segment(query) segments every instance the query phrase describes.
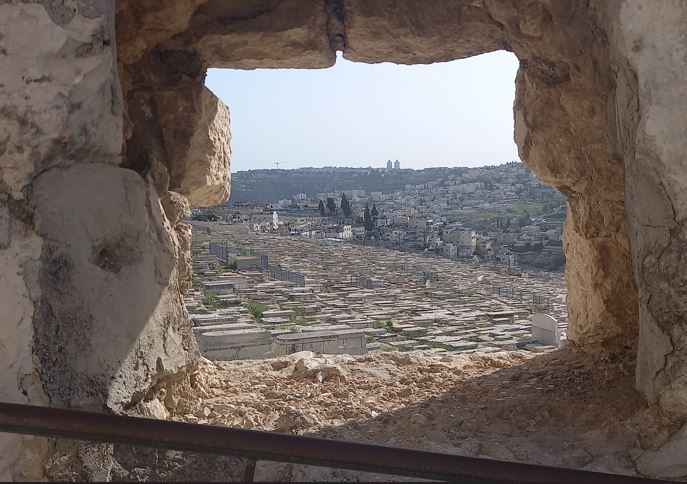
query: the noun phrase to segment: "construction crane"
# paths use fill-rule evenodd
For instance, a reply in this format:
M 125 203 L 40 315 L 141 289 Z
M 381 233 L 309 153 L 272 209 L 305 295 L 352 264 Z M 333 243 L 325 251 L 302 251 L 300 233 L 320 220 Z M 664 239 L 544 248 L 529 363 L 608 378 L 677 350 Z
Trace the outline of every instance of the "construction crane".
M 274 164 L 276 165 L 276 169 L 279 169 L 279 165 L 281 164 L 285 164 L 282 162 L 275 162 Z

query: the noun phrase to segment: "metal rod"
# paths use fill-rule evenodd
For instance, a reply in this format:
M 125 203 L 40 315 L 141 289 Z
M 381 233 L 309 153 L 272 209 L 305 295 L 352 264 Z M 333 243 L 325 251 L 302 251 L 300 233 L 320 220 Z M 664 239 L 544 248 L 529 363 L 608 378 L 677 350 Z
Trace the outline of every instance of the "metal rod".
M 0 403 L 0 431 L 97 442 L 116 443 L 158 448 L 245 457 L 254 460 L 268 460 L 441 480 L 520 482 L 576 483 L 580 482 L 609 483 L 659 482 L 617 475 L 459 456 L 390 447 L 276 433 L 102 414 L 72 410 L 4 403 Z

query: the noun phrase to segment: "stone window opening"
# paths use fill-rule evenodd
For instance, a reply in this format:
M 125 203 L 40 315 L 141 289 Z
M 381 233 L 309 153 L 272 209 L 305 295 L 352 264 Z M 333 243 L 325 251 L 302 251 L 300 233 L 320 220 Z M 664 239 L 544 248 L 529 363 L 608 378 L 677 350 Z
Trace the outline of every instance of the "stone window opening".
M 0 54 L 8 59 L 0 77 L 2 120 L 0 135 L 0 249 L 2 298 L 2 344 L 0 389 L 9 401 L 143 414 L 148 395 L 175 399 L 174 385 L 181 385 L 199 362 L 179 294 L 188 286 L 190 235 L 184 221 L 190 207 L 220 202 L 229 195 L 229 152 L 228 113 L 203 85 L 206 68 L 319 68 L 331 66 L 339 49 L 349 61 L 423 63 L 452 60 L 501 49 L 512 50 L 522 63 L 516 81 L 515 138 L 522 160 L 543 180 L 564 192 L 569 204 L 564 243 L 567 260 L 569 340 L 602 360 L 598 374 L 610 364 L 626 366 L 645 407 L 626 420 L 634 434 L 618 448 L 640 474 L 661 477 L 684 477 L 683 427 L 687 421 L 687 347 L 685 331 L 684 175 L 686 93 L 684 87 L 686 49 L 681 41 L 686 7 L 679 2 L 630 0 L 592 1 L 437 0 L 430 5 L 416 0 L 295 0 L 254 2 L 192 1 L 3 3 L 0 7 Z M 42 479 L 54 442 L 4 435 L 0 441 L 0 477 Z M 111 476 L 100 473 L 113 452 L 103 447 L 73 448 L 69 453 L 88 479 Z

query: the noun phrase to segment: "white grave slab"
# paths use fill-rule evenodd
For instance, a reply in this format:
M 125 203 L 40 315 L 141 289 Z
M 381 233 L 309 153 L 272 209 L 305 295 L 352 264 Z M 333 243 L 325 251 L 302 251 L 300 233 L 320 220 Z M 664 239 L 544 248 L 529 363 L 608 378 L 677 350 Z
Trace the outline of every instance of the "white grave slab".
M 532 336 L 534 337 L 540 342 L 545 345 L 559 346 L 561 336 L 557 320 L 549 315 L 541 313 L 534 313 L 532 317 Z

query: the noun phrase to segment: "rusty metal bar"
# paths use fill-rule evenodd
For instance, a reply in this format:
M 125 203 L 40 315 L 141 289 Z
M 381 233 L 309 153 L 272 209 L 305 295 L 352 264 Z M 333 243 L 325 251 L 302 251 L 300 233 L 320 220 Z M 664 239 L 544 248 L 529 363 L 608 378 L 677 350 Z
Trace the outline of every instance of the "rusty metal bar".
M 147 447 L 245 457 L 251 459 L 294 463 L 440 480 L 459 480 L 466 482 L 494 481 L 498 482 L 605 483 L 660 482 L 617 475 L 451 455 L 390 447 L 259 431 L 119 416 L 44 407 L 4 403 L 0 403 L 0 431 L 4 432 L 65 438 L 86 441 L 127 444 Z

